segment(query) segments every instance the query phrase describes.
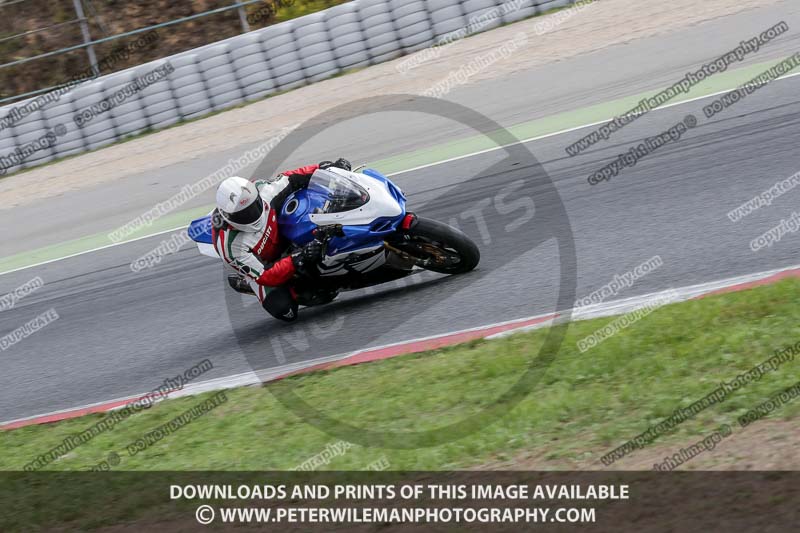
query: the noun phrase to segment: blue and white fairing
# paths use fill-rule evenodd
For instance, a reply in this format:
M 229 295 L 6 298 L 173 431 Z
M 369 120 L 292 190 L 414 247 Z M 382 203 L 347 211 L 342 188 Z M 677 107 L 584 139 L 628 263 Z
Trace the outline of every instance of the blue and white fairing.
M 219 257 L 213 245 L 211 215 L 206 216 L 192 221 L 187 231 L 190 238 L 197 243 L 199 251 L 204 255 L 217 258 Z
M 279 231 L 282 236 L 298 246 L 313 240 L 313 230 L 319 226 L 338 224 L 343 226 L 344 237 L 334 237 L 329 241 L 326 258 L 321 269 L 325 272 L 341 261 L 382 248 L 384 239 L 396 231 L 406 215 L 406 199 L 402 191 L 387 178 L 375 170 L 366 169 L 361 172 L 351 172 L 336 168 L 314 171 L 307 188 L 291 193 L 278 216 Z M 189 234 L 204 254 L 216 256 L 213 248 L 210 227 L 210 215 L 191 222 Z M 383 261 L 370 261 L 370 267 L 364 271 L 380 266 Z
M 330 240 L 327 251 L 328 256 L 348 253 L 382 244 L 385 237 L 395 232 L 406 214 L 405 205 L 406 199 L 401 190 L 379 172 L 368 169 L 358 173 L 333 168 L 325 170 L 318 170 L 312 175 L 308 187 L 290 195 L 278 217 L 281 234 L 295 244 L 302 245 L 313 239 L 313 230 L 319 226 L 338 224 L 343 225 L 344 237 L 335 237 Z

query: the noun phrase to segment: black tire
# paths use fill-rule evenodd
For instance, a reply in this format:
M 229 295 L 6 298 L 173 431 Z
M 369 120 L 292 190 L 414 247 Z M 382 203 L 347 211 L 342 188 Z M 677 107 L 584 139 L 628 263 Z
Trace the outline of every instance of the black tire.
M 478 264 L 480 260 L 480 251 L 474 242 L 462 232 L 446 224 L 430 219 L 418 217 L 416 225 L 407 232 L 409 238 L 396 246 L 414 257 L 431 260 L 423 268 L 434 272 L 446 274 L 461 274 L 473 270 Z M 447 261 L 442 261 L 440 255 L 446 255 Z M 439 252 L 434 252 L 431 247 L 435 248 Z M 433 253 L 425 253 L 429 250 Z

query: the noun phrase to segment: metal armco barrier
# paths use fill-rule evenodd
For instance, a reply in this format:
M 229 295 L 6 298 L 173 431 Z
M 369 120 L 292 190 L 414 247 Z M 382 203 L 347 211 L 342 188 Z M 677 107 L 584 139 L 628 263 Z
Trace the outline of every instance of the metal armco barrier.
M 355 0 L 328 9 L 82 83 L 59 98 L 24 116 L 18 111 L 36 99 L 19 102 L 0 108 L 0 173 L 5 174 L 42 164 L 57 158 L 93 150 L 148 130 L 156 130 L 267 95 L 324 79 L 346 70 L 382 62 L 431 46 L 448 34 L 470 28 L 469 33 L 488 30 L 547 10 L 572 4 L 573 0 Z M 152 83 L 131 86 L 168 62 L 171 66 L 169 75 Z M 88 108 L 107 109 L 79 127 L 79 112 Z

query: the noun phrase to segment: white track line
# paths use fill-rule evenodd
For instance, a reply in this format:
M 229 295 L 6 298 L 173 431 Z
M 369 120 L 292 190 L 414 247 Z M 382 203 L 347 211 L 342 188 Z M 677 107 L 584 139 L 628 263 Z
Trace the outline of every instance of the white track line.
M 184 389 L 167 394 L 164 398 L 175 398 L 189 396 L 207 392 L 262 384 L 288 374 L 319 365 L 344 359 L 353 355 L 470 332 L 485 330 L 518 322 L 524 322 L 552 315 L 552 312 L 539 315 L 518 319 L 405 341 L 334 355 L 321 357 L 271 368 L 237 374 L 189 384 Z M 675 302 L 684 301 L 722 289 L 761 280 L 782 272 L 800 269 L 800 264 L 787 267 L 692 285 L 670 290 L 677 294 Z M 663 295 L 665 291 L 660 291 L 643 295 L 596 304 L 572 310 L 572 320 L 582 320 L 624 314 L 639 308 Z M 148 395 L 149 391 L 138 394 L 61 410 L 0 422 L 0 426 L 91 408 L 100 405 L 132 400 Z M 549 326 L 553 320 L 485 336 L 486 340 L 496 339 L 522 332 Z
M 670 303 L 675 303 L 687 300 L 722 289 L 761 280 L 782 272 L 794 270 L 800 270 L 800 265 L 793 265 L 787 267 L 745 275 L 673 289 L 666 289 L 658 292 L 580 307 L 572 310 L 572 320 L 584 320 L 625 314 L 643 307 L 649 303 L 663 298 L 665 294 L 670 293 L 676 296 Z M 486 339 L 500 338 L 541 327 L 540 323 L 502 332 L 486 337 Z
M 96 252 L 115 247 L 158 236 L 186 228 L 186 225 L 180 227 L 161 231 L 132 239 L 126 240 L 118 243 L 114 243 L 64 256 L 21 267 L 6 271 L 0 272 L 0 276 L 40 266 L 74 257 Z
M 566 129 L 555 132 L 532 137 L 505 145 L 494 147 L 464 155 L 458 156 L 434 163 L 423 165 L 409 169 L 396 172 L 387 176 L 392 176 L 414 171 L 475 156 L 500 150 L 519 144 L 524 144 L 576 131 L 582 129 L 607 123 L 616 117 L 610 117 L 603 120 Z M 713 93 L 668 104 L 653 109 L 646 114 L 682 105 L 728 93 L 736 88 L 732 88 Z M 791 78 L 796 76 L 800 76 L 800 72 L 796 73 L 788 74 L 775 79 L 772 83 Z
M 607 123 L 615 117 L 611 117 L 603 120 L 529 138 L 504 145 L 490 148 L 451 158 L 387 174 L 387 176 L 391 177 L 440 165 L 504 149 L 519 144 L 525 144 L 548 138 Z M 183 230 L 186 226 L 181 226 L 141 237 L 107 245 L 30 265 L 21 267 L 0 273 L 0 276 L 43 265 L 99 251 L 176 231 Z M 682 105 L 728 93 L 733 88 L 661 106 L 648 112 L 650 113 Z M 788 74 L 775 79 L 772 83 L 800 75 L 799 73 Z
M 488 329 L 551 315 L 549 313 L 528 318 L 516 319 L 439 334 L 341 353 L 259 370 L 246 372 L 194 383 L 187 384 L 183 389 L 171 392 L 156 399 L 154 403 L 170 398 L 176 398 L 195 395 L 206 392 L 248 386 L 259 385 L 285 375 L 322 364 L 341 360 L 356 355 L 435 339 Z M 152 391 L 140 393 L 46 413 L 23 417 L 17 419 L 0 422 L 0 426 L 87 409 L 107 404 L 131 401 L 149 395 Z

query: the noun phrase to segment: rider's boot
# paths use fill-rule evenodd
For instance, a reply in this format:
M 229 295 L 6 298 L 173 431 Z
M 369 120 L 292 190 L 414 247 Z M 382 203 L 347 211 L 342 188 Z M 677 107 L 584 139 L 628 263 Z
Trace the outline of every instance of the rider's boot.
M 255 295 L 254 291 L 246 279 L 240 276 L 234 274 L 227 277 L 230 286 L 237 292 L 244 294 Z

